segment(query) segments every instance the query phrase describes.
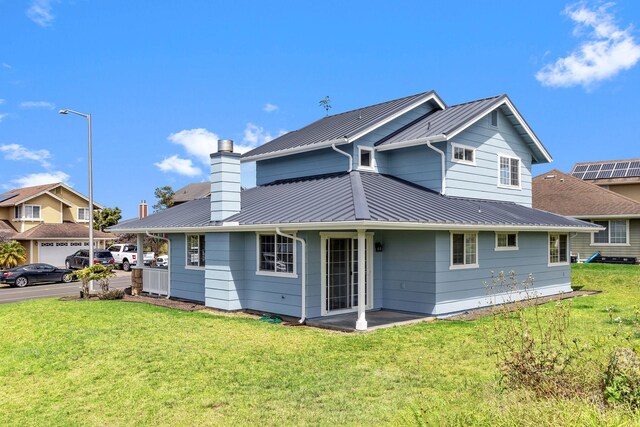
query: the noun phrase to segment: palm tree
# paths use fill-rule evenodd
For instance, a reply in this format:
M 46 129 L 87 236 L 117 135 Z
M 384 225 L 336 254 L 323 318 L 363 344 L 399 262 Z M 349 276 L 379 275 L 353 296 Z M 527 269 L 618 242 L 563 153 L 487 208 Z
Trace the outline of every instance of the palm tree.
M 0 244 L 0 266 L 5 269 L 14 267 L 26 260 L 26 250 L 19 242 L 15 241 L 11 241 Z

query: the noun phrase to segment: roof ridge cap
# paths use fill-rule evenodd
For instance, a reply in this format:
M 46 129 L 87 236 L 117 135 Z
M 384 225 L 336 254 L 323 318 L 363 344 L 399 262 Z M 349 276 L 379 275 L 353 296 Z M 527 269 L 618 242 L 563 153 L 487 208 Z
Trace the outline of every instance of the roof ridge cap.
M 368 203 L 360 175 L 358 171 L 353 171 L 349 173 L 354 208 L 355 220 L 370 220 L 371 216 L 369 210 Z
M 480 102 L 503 97 L 507 97 L 507 95 L 505 94 L 501 94 L 493 96 L 492 96 L 479 99 L 465 102 L 457 104 L 452 105 L 447 108 L 448 109 L 460 106 L 467 105 L 473 103 Z

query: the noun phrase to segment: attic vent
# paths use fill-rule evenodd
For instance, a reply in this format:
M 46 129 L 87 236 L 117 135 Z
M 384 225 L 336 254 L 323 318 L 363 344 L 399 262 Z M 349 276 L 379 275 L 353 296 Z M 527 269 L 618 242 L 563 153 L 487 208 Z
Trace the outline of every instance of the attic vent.
M 544 177 L 545 180 L 550 179 L 555 179 L 556 177 L 556 175 L 548 175 Z
M 498 112 L 499 111 L 495 110 L 490 113 L 490 125 L 494 127 L 498 127 Z

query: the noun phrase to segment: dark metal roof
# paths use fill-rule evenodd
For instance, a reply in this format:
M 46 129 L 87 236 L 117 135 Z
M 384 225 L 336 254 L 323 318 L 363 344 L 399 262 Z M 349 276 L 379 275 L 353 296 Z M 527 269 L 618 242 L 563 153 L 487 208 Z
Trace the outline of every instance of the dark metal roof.
M 198 183 L 192 183 L 187 185 L 175 191 L 173 198 L 174 204 L 179 204 L 191 200 L 203 198 L 210 196 L 211 188 L 211 182 L 200 182 Z
M 587 229 L 594 228 L 593 224 L 526 207 L 513 203 L 443 196 L 428 189 L 391 176 L 353 171 L 341 173 L 279 181 L 241 192 L 241 212 L 228 218 L 225 222 L 251 226 L 302 223 L 334 223 L 365 220 L 387 223 L 412 223 L 477 226 L 505 226 L 574 227 Z M 166 210 L 143 219 L 112 227 L 111 231 L 139 229 L 197 227 L 222 225 L 218 223 L 210 223 L 210 205 L 208 199 L 198 199 Z
M 245 158 L 299 147 L 310 146 L 324 142 L 352 136 L 366 129 L 409 106 L 421 100 L 425 100 L 433 95 L 437 96 L 433 90 L 422 93 L 381 103 L 350 111 L 325 117 L 310 124 L 298 130 L 287 133 L 246 153 L 241 157 Z

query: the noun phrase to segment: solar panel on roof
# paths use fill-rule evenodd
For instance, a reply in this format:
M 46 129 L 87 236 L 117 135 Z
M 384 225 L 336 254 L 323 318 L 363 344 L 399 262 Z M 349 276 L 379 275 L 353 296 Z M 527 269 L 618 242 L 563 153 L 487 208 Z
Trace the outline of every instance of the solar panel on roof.
M 635 162 L 631 162 L 629 167 L 632 168 L 640 168 L 640 161 L 633 161 Z
M 629 162 L 619 162 L 621 163 L 616 163 L 615 169 L 618 170 L 623 169 L 627 169 L 629 166 Z
M 579 165 L 575 167 L 574 172 L 585 172 L 587 169 L 587 165 Z
M 584 174 L 584 179 L 596 179 L 598 174 L 598 172 L 588 172 Z
M 626 170 L 615 170 L 612 175 L 613 179 L 614 178 L 624 177 L 626 172 Z
M 604 165 L 603 163 L 601 170 L 613 170 L 615 165 L 615 163 L 605 163 Z
M 590 172 L 596 172 L 600 170 L 601 166 L 601 164 L 591 164 L 593 165 L 589 165 L 587 171 Z
M 575 172 L 571 175 L 577 178 L 582 179 L 584 175 L 584 173 L 580 172 Z
M 16 196 L 18 194 L 10 194 L 6 195 L 0 196 L 0 202 L 3 202 L 11 198 Z
M 598 173 L 597 177 L 598 179 L 605 178 L 610 178 L 612 175 L 613 171 L 611 170 L 602 170 Z
M 635 177 L 640 176 L 640 168 L 629 168 L 626 175 L 628 177 Z

